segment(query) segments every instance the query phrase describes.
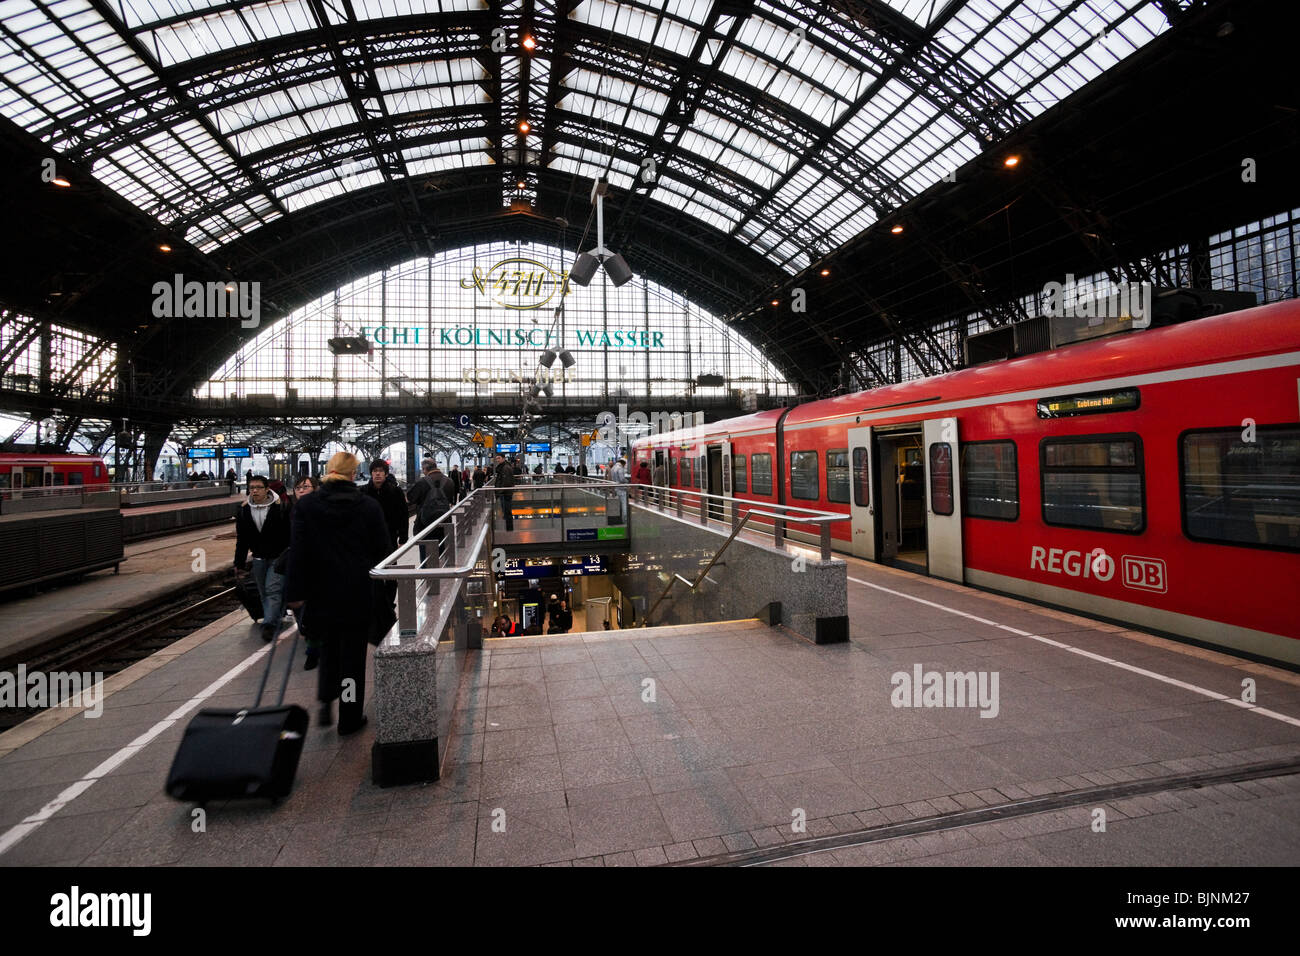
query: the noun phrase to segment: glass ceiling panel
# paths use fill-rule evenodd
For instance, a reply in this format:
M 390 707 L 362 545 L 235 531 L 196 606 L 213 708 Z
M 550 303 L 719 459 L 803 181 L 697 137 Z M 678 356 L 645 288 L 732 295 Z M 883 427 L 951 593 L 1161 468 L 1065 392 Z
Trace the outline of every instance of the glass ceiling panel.
M 0 112 L 50 144 L 87 160 L 98 178 L 153 216 L 202 215 L 201 233 L 211 238 L 256 228 L 273 203 L 265 189 L 253 191 L 247 208 L 230 197 L 250 188 L 234 157 L 256 155 L 259 168 L 314 166 L 320 159 L 298 145 L 291 160 L 279 155 L 290 144 L 359 124 L 338 77 L 296 83 L 291 77 L 324 64 L 319 37 L 304 33 L 302 53 L 276 61 L 276 76 L 261 76 L 235 97 L 241 78 L 216 75 L 182 81 L 193 108 L 168 96 L 164 69 L 264 40 L 317 28 L 309 0 L 272 0 L 234 5 L 226 0 L 110 0 L 101 11 L 86 0 L 0 1 Z M 728 46 L 713 38 L 700 64 L 717 63 L 733 95 L 779 99 L 802 128 L 780 133 L 814 138 L 830 127 L 839 149 L 868 159 L 898 187 L 890 203 L 914 194 L 991 145 L 972 136 L 973 118 L 937 106 L 975 85 L 1014 106 L 1017 121 L 1048 109 L 1169 28 L 1153 0 L 964 0 L 927 43 L 932 59 L 923 73 L 903 69 L 852 116 L 846 113 L 875 79 L 887 52 L 873 48 L 866 32 L 854 42 L 851 19 L 809 7 L 780 8 L 775 0 L 759 0 Z M 573 69 L 565 79 L 564 108 L 585 119 L 584 128 L 552 129 L 557 171 L 604 170 L 607 160 L 574 146 L 594 123 L 603 123 L 631 155 L 641 151 L 669 105 L 667 96 L 644 84 L 676 85 L 675 56 L 652 56 L 645 64 L 625 44 L 649 42 L 677 57 L 689 57 L 714 0 L 581 0 L 571 18 L 609 33 L 608 39 L 577 41 L 573 55 L 591 64 L 620 53 L 644 82 L 615 78 L 594 67 Z M 712 89 L 680 144 L 679 175 L 685 181 L 699 174 L 692 153 L 739 182 L 736 203 L 751 189 L 760 197 L 749 213 L 770 229 L 814 227 L 839 236 L 876 216 L 866 205 L 882 186 L 843 172 L 824 157 L 793 149 L 762 124 L 739 127 L 709 110 Z M 431 56 L 398 66 L 387 60 L 403 43 L 392 38 L 365 41 L 347 53 L 373 55 L 388 111 L 395 117 L 423 116 L 482 102 L 486 67 L 471 57 L 448 61 Z M 481 0 L 352 0 L 359 20 L 484 9 Z M 471 148 L 436 146 L 410 157 L 415 163 L 487 165 L 481 139 Z M 695 190 L 678 198 L 705 222 L 739 221 L 738 207 Z M 946 0 L 871 0 L 916 23 L 922 34 L 936 12 L 950 9 Z M 545 95 L 551 61 L 539 56 L 525 98 L 539 128 L 547 131 Z M 285 198 L 301 203 L 341 187 L 337 177 L 277 184 Z M 496 8 L 510 25 L 524 17 L 523 0 L 506 0 Z M 112 132 L 140 123 L 150 132 L 145 142 L 126 143 Z M 625 189 L 640 170 L 622 161 L 614 165 L 615 185 Z M 776 233 L 762 245 L 779 265 L 787 250 Z M 505 56 L 506 81 L 520 73 L 518 54 Z M 931 73 L 952 89 L 916 88 Z M 123 39 L 131 31 L 146 54 L 138 57 Z M 324 5 L 331 22 L 342 23 L 341 6 Z M 538 20 L 553 31 L 550 8 L 537 8 Z M 148 103 L 131 101 L 130 92 L 148 89 Z M 724 15 L 717 28 L 725 34 L 735 21 Z M 202 109 L 220 141 L 198 121 Z

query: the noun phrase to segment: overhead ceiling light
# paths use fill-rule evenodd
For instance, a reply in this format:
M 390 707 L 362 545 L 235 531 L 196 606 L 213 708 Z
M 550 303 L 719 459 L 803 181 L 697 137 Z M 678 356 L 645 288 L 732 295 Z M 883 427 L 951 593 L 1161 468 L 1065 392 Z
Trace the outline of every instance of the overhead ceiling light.
M 559 355 L 559 357 L 565 369 L 569 368 L 576 364 L 576 360 L 568 350 L 562 350 Z
M 904 231 L 904 227 L 900 224 L 897 224 L 892 227 L 890 231 L 894 234 L 900 234 Z
M 518 189 L 522 190 L 522 189 L 526 188 L 526 181 L 522 180 L 518 180 L 516 185 Z
M 540 360 L 540 364 L 548 369 L 552 367 L 557 356 L 553 350 L 547 349 L 542 354 Z
M 1019 164 L 1020 158 L 1018 155 L 1009 155 L 1004 160 L 1004 166 L 1009 168 L 1014 167 Z
M 535 49 L 537 45 L 537 42 L 531 34 L 525 34 L 521 41 L 521 46 L 526 50 L 531 51 Z
M 531 125 L 527 119 L 521 119 L 518 124 L 518 129 L 521 134 L 526 135 L 531 131 Z
M 775 307 L 775 306 L 779 306 L 779 304 L 780 304 L 778 299 L 773 299 L 770 304 Z
M 57 177 L 51 180 L 54 185 L 62 187 L 70 187 L 71 183 L 66 179 L 62 177 Z
M 172 247 L 165 243 L 163 243 L 158 246 L 159 250 L 165 253 L 169 253 L 172 251 Z
M 827 277 L 830 275 L 830 271 L 827 267 L 820 270 L 820 275 L 823 277 Z

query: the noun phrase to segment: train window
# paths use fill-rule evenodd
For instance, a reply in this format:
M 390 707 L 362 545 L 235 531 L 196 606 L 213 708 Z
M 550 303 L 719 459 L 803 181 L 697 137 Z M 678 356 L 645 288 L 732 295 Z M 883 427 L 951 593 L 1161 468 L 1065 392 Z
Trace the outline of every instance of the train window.
M 95 464 L 93 467 L 93 477 L 97 478 L 101 477 L 101 465 Z
M 870 476 L 867 451 L 864 447 L 853 448 L 852 457 L 852 466 L 854 505 L 861 507 L 868 507 L 870 503 Z
M 754 453 L 752 457 L 752 479 L 751 494 L 772 495 L 772 455 L 768 453 Z
M 705 475 L 706 460 L 704 456 L 699 456 L 696 461 L 696 465 L 694 475 L 694 486 L 702 490 L 704 487 L 703 483 Z
M 850 485 L 847 449 L 834 449 L 826 452 L 827 484 L 827 501 L 832 502 L 848 503 L 850 499 Z
M 692 466 L 691 459 L 683 458 L 680 461 L 680 481 L 679 483 L 681 487 L 689 487 L 692 483 Z
M 963 443 L 961 447 L 961 477 L 964 516 L 1013 521 L 1018 519 L 1019 502 L 1016 445 L 1009 441 Z
M 807 500 L 818 500 L 820 496 L 820 487 L 818 469 L 818 454 L 814 451 L 802 451 L 790 453 L 790 488 L 792 497 Z
M 9 474 L 0 474 L 0 489 L 10 488 L 10 478 Z
M 935 515 L 952 515 L 954 510 L 952 459 L 952 447 L 948 442 L 938 442 L 930 444 L 929 455 L 931 502 L 930 507 Z
M 747 455 L 742 454 L 735 454 L 732 458 L 732 474 L 733 486 L 732 491 L 733 495 L 748 493 Z
M 78 472 L 69 473 L 68 482 L 71 485 L 84 485 L 84 476 Z
M 1208 430 L 1185 433 L 1179 442 L 1183 523 L 1186 535 L 1194 540 L 1296 551 L 1300 551 L 1300 425 L 1258 426 L 1245 442 L 1242 428 Z
M 1043 521 L 1047 524 L 1137 534 L 1145 528 L 1143 466 L 1140 438 L 1135 435 L 1087 436 L 1042 440 L 1040 447 Z
M 65 473 L 57 472 L 53 474 L 53 486 L 63 486 L 65 483 Z

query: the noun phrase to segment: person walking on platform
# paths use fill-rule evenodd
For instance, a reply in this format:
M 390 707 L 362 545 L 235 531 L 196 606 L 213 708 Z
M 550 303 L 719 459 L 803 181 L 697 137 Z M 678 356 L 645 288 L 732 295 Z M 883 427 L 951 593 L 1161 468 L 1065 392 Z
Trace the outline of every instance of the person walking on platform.
M 454 504 L 460 497 L 460 474 L 459 470 L 449 465 L 449 470 L 444 476 L 452 487 L 452 493 L 449 497 L 450 502 Z
M 619 486 L 626 486 L 628 479 L 626 467 L 626 459 L 620 457 L 610 469 L 607 475 L 608 480 Z M 625 487 L 619 487 L 617 491 L 617 506 L 618 511 L 617 518 L 611 523 L 623 523 L 627 512 L 627 491 Z
M 264 641 L 271 642 L 278 632 L 284 610 L 283 595 L 284 577 L 275 571 L 274 563 L 289 546 L 289 527 L 286 513 L 278 496 L 268 488 L 267 478 L 256 475 L 249 480 L 249 497 L 239 510 L 236 525 L 236 550 L 234 564 L 238 576 L 248 572 L 245 566 L 246 558 L 252 553 L 251 570 L 263 607 L 262 634 Z
M 664 493 L 658 490 L 666 487 L 667 483 L 667 478 L 666 469 L 662 461 L 658 461 L 653 468 L 652 477 L 652 483 L 657 490 L 653 493 L 656 497 L 656 501 L 665 500 Z
M 389 552 L 389 535 L 380 504 L 361 491 L 353 481 L 358 459 L 344 451 L 331 457 L 319 490 L 301 499 L 293 511 L 287 594 L 291 608 L 303 609 L 307 630 L 321 645 L 318 691 L 321 726 L 333 724 L 333 700 L 341 698 L 338 728 L 340 737 L 354 733 L 365 725 L 364 696 L 368 639 L 381 610 L 382 590 L 373 588 L 369 573 Z
M 487 472 L 481 464 L 475 467 L 472 477 L 472 486 L 474 490 L 477 490 L 485 485 L 488 479 Z
M 634 481 L 637 485 L 644 486 L 637 489 L 638 499 L 645 501 L 644 496 L 648 494 L 648 488 L 651 484 L 651 472 L 647 462 L 643 461 L 637 465 Z
M 380 505 L 387 528 L 391 551 L 408 539 L 409 517 L 406 498 L 395 478 L 391 475 L 388 463 L 381 459 L 375 459 L 370 466 L 371 481 L 361 488 L 361 493 L 373 499 Z
M 512 501 L 516 475 L 514 467 L 503 454 L 499 453 L 495 456 L 496 464 L 494 471 L 495 482 L 497 489 L 507 489 L 496 493 L 501 503 L 506 531 L 513 531 L 513 522 Z
M 414 532 L 417 535 L 447 512 L 454 501 L 454 494 L 451 480 L 442 473 L 433 459 L 426 459 L 422 464 L 423 475 L 413 484 L 407 498 L 416 509 Z M 437 527 L 431 536 L 438 542 L 438 548 L 441 555 L 445 528 Z M 427 543 L 420 542 L 421 564 L 427 563 Z
M 318 667 L 321 643 L 308 635 L 303 625 L 304 612 L 302 608 L 291 609 L 298 628 L 299 634 L 303 637 L 306 647 L 304 670 L 310 671 Z M 318 489 L 319 481 L 311 475 L 301 474 L 297 478 L 294 488 L 294 494 L 287 504 L 290 527 L 290 549 L 292 545 L 292 513 L 294 508 L 304 497 Z M 275 570 L 287 579 L 287 567 L 290 550 L 286 550 L 275 563 Z

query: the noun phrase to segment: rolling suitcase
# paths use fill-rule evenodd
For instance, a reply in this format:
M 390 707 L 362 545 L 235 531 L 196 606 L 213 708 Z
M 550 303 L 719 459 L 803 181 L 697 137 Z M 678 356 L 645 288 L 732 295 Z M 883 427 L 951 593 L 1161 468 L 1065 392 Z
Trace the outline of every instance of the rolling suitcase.
M 260 595 L 256 582 L 250 573 L 237 579 L 235 588 L 238 597 L 254 622 L 262 618 L 264 613 Z
M 274 803 L 291 791 L 309 722 L 306 710 L 298 705 L 282 705 L 294 658 L 297 636 L 290 641 L 291 647 L 276 707 L 259 707 L 273 663 L 276 642 L 272 644 L 253 708 L 240 710 L 206 709 L 199 712 L 187 726 L 168 776 L 165 791 L 175 799 L 203 804 L 215 799 L 268 798 Z

